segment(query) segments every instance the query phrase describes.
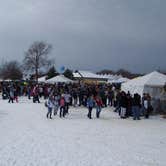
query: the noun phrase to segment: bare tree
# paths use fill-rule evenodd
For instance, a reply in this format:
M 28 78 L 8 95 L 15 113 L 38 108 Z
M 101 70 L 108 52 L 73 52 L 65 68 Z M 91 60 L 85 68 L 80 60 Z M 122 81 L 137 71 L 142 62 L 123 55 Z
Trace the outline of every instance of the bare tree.
M 9 61 L 11 62 L 7 62 L 3 64 L 2 65 L 0 71 L 0 75 L 5 81 L 5 79 L 18 80 L 22 79 L 23 74 L 19 63 L 16 61 Z
M 23 62 L 24 66 L 24 69 L 30 71 L 34 71 L 35 75 L 36 82 L 37 81 L 38 81 L 39 70 L 42 68 L 47 67 L 52 64 L 51 63 L 52 61 L 48 58 L 48 54 L 49 54 L 52 48 L 52 46 L 51 45 L 46 43 L 42 41 L 38 41 L 34 42 L 26 52 L 25 55 Z

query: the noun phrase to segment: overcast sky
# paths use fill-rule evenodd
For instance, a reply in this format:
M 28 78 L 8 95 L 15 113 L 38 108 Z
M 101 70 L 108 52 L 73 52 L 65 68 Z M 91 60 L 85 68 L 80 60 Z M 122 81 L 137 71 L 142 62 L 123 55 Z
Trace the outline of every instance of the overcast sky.
M 0 60 L 11 60 L 16 59 L 20 61 L 24 58 L 24 53 L 33 42 L 43 40 L 53 45 L 51 56 L 55 57 L 56 65 L 58 69 L 63 65 L 72 69 L 77 69 L 98 71 L 102 69 L 111 69 L 116 70 L 120 68 L 124 68 L 134 72 L 149 72 L 156 69 L 166 70 L 166 0 L 6 0 L 1 1 L 0 10 Z

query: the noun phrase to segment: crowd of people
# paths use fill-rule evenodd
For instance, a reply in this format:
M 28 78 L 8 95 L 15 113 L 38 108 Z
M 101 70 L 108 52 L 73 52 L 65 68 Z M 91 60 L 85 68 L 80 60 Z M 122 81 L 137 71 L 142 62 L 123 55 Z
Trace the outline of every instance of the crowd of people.
M 52 119 L 53 114 L 55 117 L 59 113 L 59 117 L 62 118 L 69 114 L 69 107 L 71 106 L 75 107 L 82 106 L 86 107 L 88 110 L 87 118 L 92 119 L 92 112 L 94 108 L 96 111 L 96 118 L 100 118 L 100 113 L 102 112 L 102 108 L 107 107 L 112 107 L 116 113 L 117 112 L 122 119 L 128 118 L 128 117 L 132 116 L 134 120 L 139 120 L 142 115 L 146 118 L 149 118 L 149 114 L 151 113 L 153 109 L 151 103 L 151 98 L 149 94 L 143 94 L 143 98 L 138 94 L 131 95 L 130 92 L 126 93 L 120 90 L 116 87 L 109 84 L 98 84 L 100 85 L 92 84 L 77 83 L 69 84 L 57 84 L 53 85 L 45 84 L 31 84 L 9 83 L 7 84 L 2 84 L 2 96 L 4 99 L 7 98 L 9 103 L 14 101 L 19 102 L 18 99 L 19 96 L 26 96 L 29 100 L 32 98 L 34 103 L 40 103 L 40 99 L 43 98 L 46 100 L 45 105 L 48 110 L 46 117 Z

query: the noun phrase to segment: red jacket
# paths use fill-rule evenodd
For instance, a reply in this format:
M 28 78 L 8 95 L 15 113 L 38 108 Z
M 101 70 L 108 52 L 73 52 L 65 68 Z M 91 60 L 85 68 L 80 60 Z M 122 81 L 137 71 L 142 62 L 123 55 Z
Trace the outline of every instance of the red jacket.
M 66 99 L 62 98 L 60 100 L 60 104 L 61 108 L 63 106 L 65 106 L 65 100 Z
M 95 100 L 97 106 L 103 106 L 103 103 L 101 99 L 97 98 Z

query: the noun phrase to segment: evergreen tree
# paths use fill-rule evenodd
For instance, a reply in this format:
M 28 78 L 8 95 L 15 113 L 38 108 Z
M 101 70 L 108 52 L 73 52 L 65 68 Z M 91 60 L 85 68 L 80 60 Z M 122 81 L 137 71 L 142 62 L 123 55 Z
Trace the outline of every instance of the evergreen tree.
M 63 74 L 64 76 L 70 79 L 73 79 L 73 74 L 72 70 L 68 69 L 67 68 Z
M 54 66 L 50 68 L 47 74 L 48 77 L 47 78 L 49 79 L 58 75 L 58 74 Z

